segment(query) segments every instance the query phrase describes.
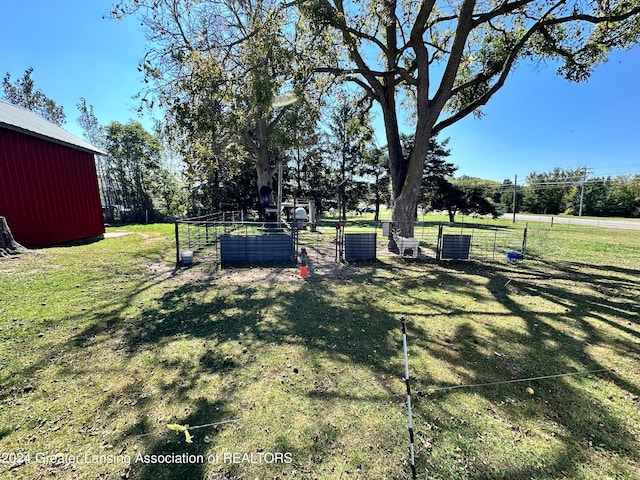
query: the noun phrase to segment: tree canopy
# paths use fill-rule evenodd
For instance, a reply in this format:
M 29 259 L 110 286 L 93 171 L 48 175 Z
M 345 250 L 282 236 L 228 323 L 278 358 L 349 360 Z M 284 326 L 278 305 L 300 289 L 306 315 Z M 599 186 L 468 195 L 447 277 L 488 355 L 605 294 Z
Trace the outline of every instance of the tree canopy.
M 150 103 L 159 100 L 176 126 L 176 135 L 199 162 L 214 165 L 250 155 L 256 162 L 258 190 L 269 193 L 276 162 L 281 157 L 289 131 L 283 127 L 293 101 L 307 99 L 310 92 L 322 90 L 308 85 L 326 77 L 356 85 L 369 100 L 379 105 L 384 123 L 393 200 L 393 219 L 408 237 L 412 235 L 415 208 L 419 200 L 424 167 L 431 139 L 447 127 L 470 115 L 482 115 L 482 108 L 501 89 L 520 61 L 547 62 L 558 65 L 558 73 L 573 82 L 587 79 L 594 67 L 606 60 L 610 49 L 636 46 L 640 33 L 638 0 L 587 2 L 580 0 L 460 0 L 456 2 L 432 0 L 246 0 L 120 0 L 113 9 L 114 18 L 139 11 L 149 40 L 148 52 L 140 65 L 153 96 L 142 99 Z M 401 131 L 408 126 L 413 141 L 410 150 L 402 148 Z
M 53 123 L 60 126 L 64 123 L 66 118 L 62 106 L 57 105 L 54 101 L 46 96 L 42 91 L 35 88 L 35 84 L 31 76 L 33 72 L 33 68 L 29 68 L 24 72 L 23 77 L 12 83 L 10 74 L 6 73 L 2 84 L 4 97 L 8 102 L 22 107 L 34 112 Z
M 240 162 L 248 157 L 253 159 L 257 174 L 256 185 L 261 197 L 260 206 L 262 210 L 273 202 L 272 182 L 281 150 L 292 144 L 294 131 L 287 129 L 295 120 L 285 119 L 289 115 L 300 115 L 301 109 L 292 114 L 293 106 L 311 96 L 300 94 L 312 77 L 299 61 L 295 31 L 291 24 L 284 5 L 275 0 L 252 0 L 247 2 L 182 0 L 124 0 L 114 7 L 112 14 L 116 18 L 136 12 L 141 13 L 150 47 L 140 66 L 149 87 L 142 101 L 150 105 L 157 101 L 166 109 L 177 141 L 186 157 L 193 161 L 192 171 L 197 171 L 201 165 L 208 164 L 205 174 L 216 189 L 222 183 L 225 172 L 241 169 Z
M 586 2 L 575 0 L 516 0 L 494 1 L 463 0 L 456 2 L 429 0 L 384 1 L 340 0 L 301 0 L 298 5 L 312 33 L 324 32 L 325 50 L 339 52 L 315 70 L 329 73 L 360 86 L 367 95 L 380 105 L 385 125 L 394 200 L 394 220 L 402 224 L 404 235 L 412 233 L 411 221 L 419 195 L 422 172 L 430 138 L 449 126 L 471 114 L 481 115 L 481 109 L 504 84 L 519 61 L 560 61 L 559 73 L 569 80 L 578 81 L 586 79 L 594 67 L 604 61 L 611 48 L 625 48 L 636 44 L 640 33 L 638 18 L 640 6 L 636 0 L 621 0 L 610 2 Z M 415 141 L 412 151 L 403 154 L 400 135 L 401 117 L 406 109 L 410 111 Z

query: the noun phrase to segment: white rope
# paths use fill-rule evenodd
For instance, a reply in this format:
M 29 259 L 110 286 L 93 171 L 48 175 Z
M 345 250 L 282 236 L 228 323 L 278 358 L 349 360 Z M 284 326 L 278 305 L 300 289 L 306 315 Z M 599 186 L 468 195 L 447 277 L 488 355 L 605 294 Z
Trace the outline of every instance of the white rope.
M 596 370 L 564 373 L 519 379 L 473 384 L 467 384 L 444 387 L 429 389 L 426 394 L 434 393 L 439 391 L 443 391 L 464 388 L 481 387 L 515 383 L 526 382 L 538 380 L 556 378 L 569 376 L 584 375 L 595 373 L 608 372 L 614 372 L 616 369 L 598 369 Z
M 230 423 L 235 423 L 240 421 L 240 419 L 230 419 L 232 420 L 227 420 L 200 425 L 193 426 L 189 426 L 185 425 L 184 428 L 186 430 L 193 430 L 203 428 L 216 426 L 225 424 Z M 168 430 L 159 430 L 152 432 L 144 434 L 134 435 L 127 438 L 140 438 L 160 434 L 164 433 Z M 169 431 L 175 428 L 168 427 Z

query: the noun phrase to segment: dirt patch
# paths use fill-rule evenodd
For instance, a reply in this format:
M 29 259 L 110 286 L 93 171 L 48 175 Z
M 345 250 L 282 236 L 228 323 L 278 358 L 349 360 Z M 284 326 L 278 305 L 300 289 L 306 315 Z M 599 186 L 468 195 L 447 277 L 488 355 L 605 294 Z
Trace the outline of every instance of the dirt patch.
M 209 281 L 224 280 L 234 283 L 247 283 L 256 282 L 272 284 L 286 282 L 302 282 L 334 277 L 348 278 L 364 274 L 370 271 L 371 265 L 377 261 L 371 261 L 348 263 L 335 262 L 335 247 L 312 247 L 306 246 L 309 255 L 308 266 L 309 277 L 305 280 L 300 277 L 300 265 L 286 264 L 281 265 L 265 264 L 241 266 L 222 266 L 217 262 L 208 259 L 206 255 L 192 265 L 179 268 L 176 272 L 176 276 L 189 281 Z M 158 265 L 151 267 L 159 273 L 163 269 Z
M 104 233 L 104 238 L 115 238 L 124 236 L 132 234 L 134 232 L 122 232 L 118 231 L 120 232 L 108 232 Z

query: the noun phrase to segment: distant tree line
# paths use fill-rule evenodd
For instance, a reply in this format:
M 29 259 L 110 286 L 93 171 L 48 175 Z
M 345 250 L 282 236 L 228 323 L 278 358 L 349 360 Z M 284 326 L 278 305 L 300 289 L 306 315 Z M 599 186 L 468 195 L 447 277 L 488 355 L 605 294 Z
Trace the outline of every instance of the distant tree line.
M 600 177 L 589 177 L 585 168 L 571 169 L 555 168 L 547 172 L 532 172 L 527 176 L 523 185 L 515 185 L 512 180 L 506 179 L 502 183 L 465 176 L 458 177 L 451 182 L 467 191 L 472 190 L 492 203 L 500 214 L 513 212 L 515 192 L 515 212 L 556 215 L 560 214 L 594 216 L 640 217 L 640 174 Z

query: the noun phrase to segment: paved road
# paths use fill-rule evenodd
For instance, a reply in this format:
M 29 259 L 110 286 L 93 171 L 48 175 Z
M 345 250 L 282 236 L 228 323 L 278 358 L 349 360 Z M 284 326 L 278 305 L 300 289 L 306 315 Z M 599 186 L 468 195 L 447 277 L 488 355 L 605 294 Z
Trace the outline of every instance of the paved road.
M 611 220 L 607 219 L 589 219 L 577 217 L 558 217 L 524 214 L 516 214 L 516 220 L 533 221 L 549 223 L 570 224 L 595 226 L 611 228 L 632 229 L 636 229 L 640 230 L 640 221 Z M 513 214 L 506 214 L 502 217 L 509 219 L 513 218 Z

